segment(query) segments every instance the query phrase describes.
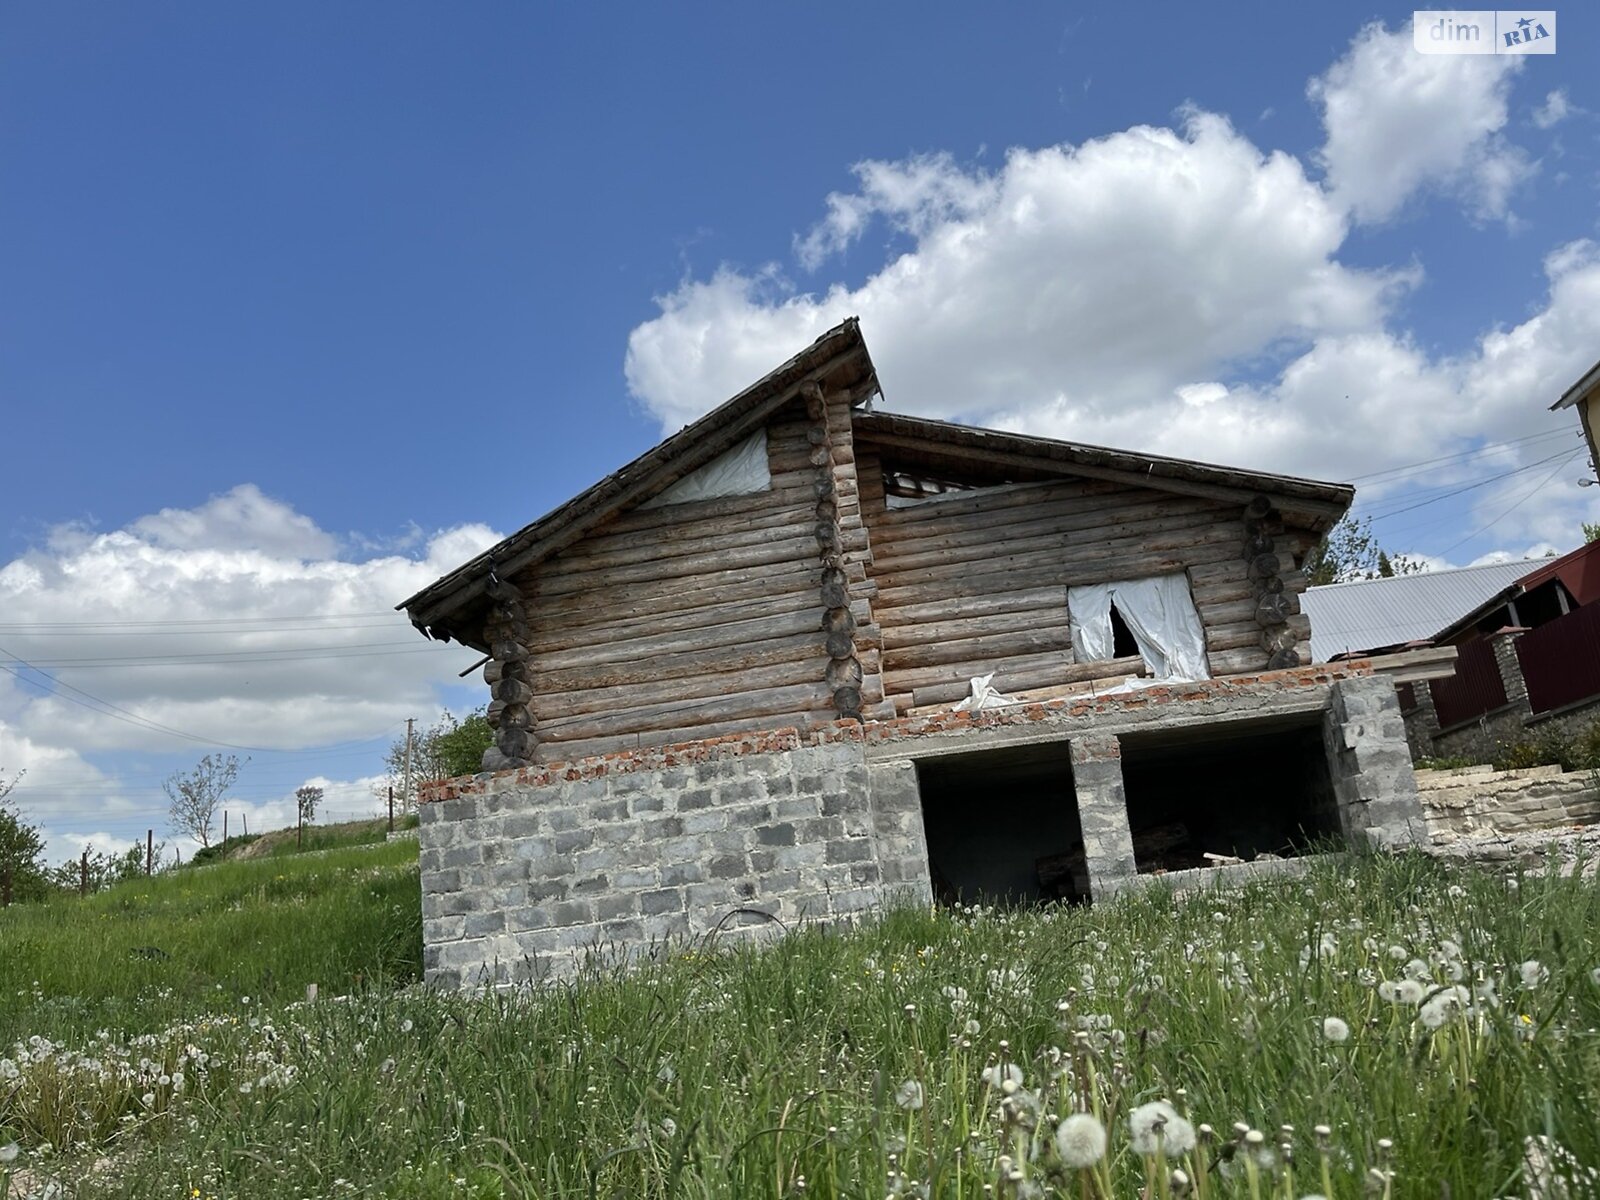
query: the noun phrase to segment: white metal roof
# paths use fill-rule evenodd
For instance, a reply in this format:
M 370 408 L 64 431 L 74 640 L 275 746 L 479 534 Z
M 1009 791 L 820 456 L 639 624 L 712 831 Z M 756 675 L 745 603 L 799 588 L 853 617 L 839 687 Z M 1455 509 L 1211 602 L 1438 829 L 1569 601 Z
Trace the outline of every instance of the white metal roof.
M 1314 662 L 1323 662 L 1340 653 L 1373 649 L 1429 638 L 1515 582 L 1539 564 L 1535 561 L 1519 560 L 1509 562 L 1321 586 L 1308 589 L 1302 597 L 1303 610 L 1310 616 L 1312 634 L 1311 645 Z

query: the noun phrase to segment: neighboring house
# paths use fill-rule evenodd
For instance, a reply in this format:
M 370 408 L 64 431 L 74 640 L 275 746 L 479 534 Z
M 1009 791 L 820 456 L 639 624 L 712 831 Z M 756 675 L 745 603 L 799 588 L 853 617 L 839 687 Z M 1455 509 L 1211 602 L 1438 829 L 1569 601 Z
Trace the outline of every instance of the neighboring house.
M 1528 569 L 1528 562 L 1520 561 L 1336 583 L 1308 589 L 1301 601 L 1312 627 L 1311 650 L 1315 662 L 1366 656 L 1407 646 L 1432 644 L 1439 632 L 1514 584 Z
M 772 918 L 849 915 L 891 894 L 1079 898 L 1106 894 L 1141 872 L 1203 867 L 1211 855 L 1287 854 L 1329 833 L 1386 845 L 1416 837 L 1421 825 L 1400 725 L 1394 684 L 1367 663 L 1311 668 L 1312 625 L 1300 611 L 1304 554 L 1350 505 L 1351 487 L 874 412 L 879 381 L 856 323 L 849 321 L 713 412 L 403 603 L 419 630 L 484 651 L 496 740 L 480 776 L 435 787 L 422 826 L 428 976 L 435 982 L 508 981 L 568 968 L 585 944 L 607 941 L 633 953 L 659 939 Z
M 1600 562 L 1600 543 L 1589 543 L 1568 555 L 1312 588 L 1302 601 L 1313 622 L 1313 650 L 1319 662 L 1365 656 L 1403 647 L 1448 646 L 1457 650 L 1454 676 L 1399 688 L 1412 751 L 1416 757 L 1491 756 L 1504 746 L 1549 729 L 1572 730 L 1600 718 Z
M 1551 406 L 1551 411 L 1576 408 L 1591 457 L 1591 467 L 1600 479 L 1600 454 L 1596 448 L 1596 426 L 1600 424 L 1600 362 L 1597 362 Z

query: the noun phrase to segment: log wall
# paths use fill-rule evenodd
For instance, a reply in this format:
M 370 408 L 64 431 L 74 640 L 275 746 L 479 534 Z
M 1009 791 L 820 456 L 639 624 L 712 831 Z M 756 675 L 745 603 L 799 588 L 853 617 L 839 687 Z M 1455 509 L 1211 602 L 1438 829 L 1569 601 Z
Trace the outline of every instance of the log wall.
M 829 398 L 825 440 L 801 400 L 779 411 L 767 428 L 771 491 L 624 512 L 517 581 L 525 593 L 531 628 L 528 663 L 537 738 L 536 761 L 545 762 L 707 737 L 760 727 L 813 726 L 834 719 L 837 672 L 832 672 L 823 602 L 827 556 L 819 552 L 819 507 L 827 477 L 835 500 L 836 567 L 846 572 L 844 607 L 864 643 L 851 658 L 861 665 L 861 702 L 881 703 L 876 634 L 871 618 L 866 539 L 855 495 L 847 414 L 831 411 L 846 402 Z
M 995 686 L 1006 693 L 1054 687 L 1130 674 L 1129 662 L 1078 664 L 1072 652 L 1066 593 L 1070 586 L 1186 571 L 1205 633 L 1213 676 L 1259 672 L 1269 664 L 1258 609 L 1261 597 L 1241 548 L 1241 506 L 1104 481 L 1080 480 L 1008 485 L 890 510 L 883 495 L 881 460 L 870 443 L 857 445 L 863 515 L 871 541 L 875 615 L 881 628 L 883 684 L 897 711 L 961 699 L 972 676 L 996 672 Z M 1314 539 L 1307 531 L 1281 532 L 1276 543 L 1281 616 L 1275 650 L 1298 646 L 1309 664 L 1309 626 L 1298 611 L 1298 594 L 1305 587 L 1293 557 Z

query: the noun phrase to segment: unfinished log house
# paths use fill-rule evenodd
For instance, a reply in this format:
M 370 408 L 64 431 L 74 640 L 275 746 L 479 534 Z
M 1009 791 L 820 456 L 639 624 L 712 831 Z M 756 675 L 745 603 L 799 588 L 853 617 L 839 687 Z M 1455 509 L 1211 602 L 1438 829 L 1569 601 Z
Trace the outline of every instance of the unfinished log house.
M 440 785 L 423 815 L 431 978 L 459 980 L 518 954 L 561 958 L 586 937 L 630 944 L 703 928 L 717 907 L 769 899 L 776 913 L 851 911 L 898 884 L 942 896 L 1088 897 L 1132 874 L 1284 850 L 1315 836 L 1366 829 L 1394 841 L 1408 816 L 1368 805 L 1412 787 L 1380 722 L 1359 735 L 1386 775 L 1368 786 L 1341 707 L 1346 691 L 1362 716 L 1392 707 L 1393 685 L 1358 664 L 1312 670 L 1301 566 L 1306 552 L 1351 503 L 1351 487 L 949 424 L 872 409 L 880 383 L 856 321 L 845 322 L 756 384 L 615 473 L 403 603 L 418 629 L 483 651 L 496 740 L 477 779 Z M 1240 804 L 1241 784 L 1265 771 L 1295 782 L 1283 804 Z M 1009 817 L 977 820 L 996 780 L 1014 797 Z M 466 880 L 495 880 L 521 894 L 491 905 Z

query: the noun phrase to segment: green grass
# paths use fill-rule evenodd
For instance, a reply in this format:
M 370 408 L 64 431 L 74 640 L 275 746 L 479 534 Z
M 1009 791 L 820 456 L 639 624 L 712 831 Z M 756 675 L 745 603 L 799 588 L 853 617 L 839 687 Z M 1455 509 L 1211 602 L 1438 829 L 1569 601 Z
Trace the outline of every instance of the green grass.
M 326 854 L 227 861 L 126 883 L 86 898 L 67 897 L 0 910 L 0 1048 L 34 1033 L 55 1039 L 83 1038 L 102 1028 L 138 1034 L 214 1011 L 236 1012 L 244 995 L 256 1003 L 278 1004 L 302 997 L 309 982 L 328 992 L 414 981 L 420 974 L 420 924 L 416 842 L 330 850 Z
M 32 1168 L 49 1172 L 57 1158 L 37 1153 L 41 1141 L 86 1144 L 66 1157 L 80 1197 L 469 1196 L 707 1198 L 924 1195 L 962 1200 L 1169 1194 L 1167 1175 L 1131 1149 L 1126 1120 L 1132 1107 L 1163 1095 L 1218 1132 L 1182 1163 L 1210 1197 L 1520 1195 L 1524 1138 L 1547 1134 L 1583 1163 L 1600 1165 L 1600 981 L 1596 980 L 1600 893 L 1593 882 L 1544 876 L 1513 878 L 1406 857 L 1320 865 L 1305 882 L 1269 882 L 1180 902 L 1158 889 L 1089 910 L 954 913 L 896 910 L 853 931 L 805 929 L 770 947 L 708 945 L 629 973 L 596 967 L 583 980 L 539 992 L 468 997 L 376 988 L 310 1005 L 248 1004 L 130 1044 L 120 1033 L 85 1045 L 92 1068 L 60 1049 L 38 1049 L 9 1095 L 0 1081 L 0 1144 L 17 1137 Z M 1399 976 L 1413 957 L 1439 993 L 1453 970 L 1496 984 L 1499 1002 L 1427 1029 L 1415 1004 L 1384 1000 L 1376 983 Z M 1093 1177 L 1066 1172 L 1049 1143 L 1056 1118 L 1092 1106 L 1110 1129 L 1111 1157 Z M 1249 1178 L 1236 1120 L 1294 1151 Z M 1022 1091 L 1007 1103 L 982 1073 L 1001 1059 L 1021 1069 Z M 1348 1022 L 1348 1041 L 1326 1040 L 1324 1018 Z M 1394 1171 L 1369 1194 L 1363 1172 Z M 85 1176 L 82 1164 L 104 1154 L 108 1169 Z M 1024 1178 L 1002 1178 L 1002 1155 Z M 921 1108 L 896 1102 L 920 1088 Z

